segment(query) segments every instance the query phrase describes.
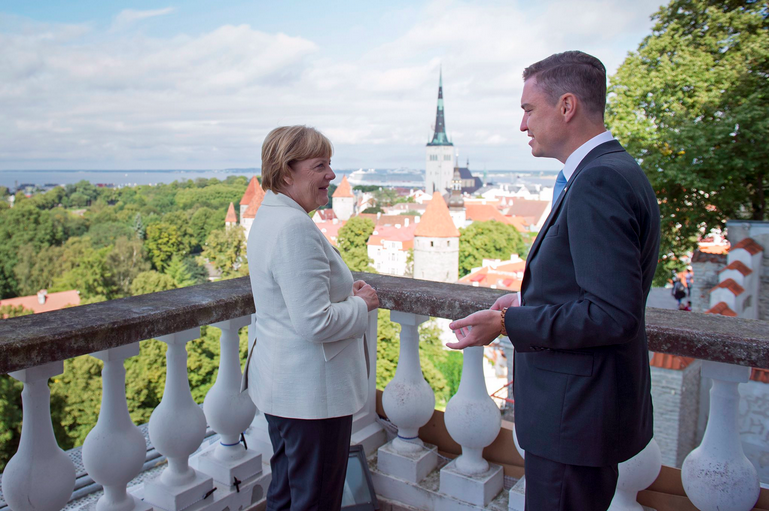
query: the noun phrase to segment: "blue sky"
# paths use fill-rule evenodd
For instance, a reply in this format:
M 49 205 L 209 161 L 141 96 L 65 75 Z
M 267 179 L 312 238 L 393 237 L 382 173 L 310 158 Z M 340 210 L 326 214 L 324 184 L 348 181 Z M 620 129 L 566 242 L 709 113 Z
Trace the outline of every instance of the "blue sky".
M 340 169 L 364 167 L 391 168 L 424 168 L 425 149 L 434 118 L 439 68 L 443 69 L 447 129 L 463 162 L 469 157 L 472 169 L 556 169 L 558 162 L 532 158 L 525 135 L 519 132 L 521 73 L 525 66 L 559 50 L 582 49 L 602 59 L 611 74 L 651 30 L 650 15 L 658 9 L 660 0 L 471 1 L 239 1 L 203 2 L 24 1 L 12 0 L 0 4 L 0 170 L 76 168 L 89 169 L 227 168 L 260 166 L 260 146 L 268 130 L 283 124 L 309 124 L 321 129 L 335 144 L 334 166 Z

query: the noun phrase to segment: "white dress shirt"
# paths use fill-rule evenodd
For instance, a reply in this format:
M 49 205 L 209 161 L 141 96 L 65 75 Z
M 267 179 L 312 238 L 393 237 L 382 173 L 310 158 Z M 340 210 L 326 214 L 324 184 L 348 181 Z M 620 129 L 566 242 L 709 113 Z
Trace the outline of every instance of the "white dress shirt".
M 585 156 L 596 147 L 604 143 L 614 140 L 614 138 L 608 130 L 587 141 L 574 151 L 567 159 L 564 165 L 563 172 L 564 176 L 568 182 Z

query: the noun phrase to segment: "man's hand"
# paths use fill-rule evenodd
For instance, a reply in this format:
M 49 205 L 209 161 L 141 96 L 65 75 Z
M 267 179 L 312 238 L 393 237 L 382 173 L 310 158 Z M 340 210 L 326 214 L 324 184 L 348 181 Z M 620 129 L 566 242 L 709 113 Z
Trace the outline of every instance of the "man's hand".
M 502 296 L 496 300 L 496 302 L 492 305 L 491 310 L 495 310 L 500 311 L 504 308 L 517 307 L 520 305 L 518 301 L 518 293 L 511 293 Z
M 483 310 L 472 314 L 464 318 L 452 322 L 449 326 L 454 332 L 458 342 L 454 343 L 446 343 L 447 347 L 454 349 L 463 349 L 470 346 L 480 346 L 487 345 L 499 336 L 501 332 L 501 315 L 499 310 Z M 506 298 L 501 296 L 500 300 Z

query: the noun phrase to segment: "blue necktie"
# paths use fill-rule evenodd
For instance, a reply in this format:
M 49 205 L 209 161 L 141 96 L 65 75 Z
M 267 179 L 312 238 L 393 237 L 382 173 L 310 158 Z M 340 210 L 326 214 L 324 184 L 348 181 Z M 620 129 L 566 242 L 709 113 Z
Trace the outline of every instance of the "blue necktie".
M 555 204 L 566 185 L 567 184 L 567 180 L 564 175 L 563 170 L 561 170 L 558 175 L 554 186 L 553 195 L 553 199 L 552 203 Z

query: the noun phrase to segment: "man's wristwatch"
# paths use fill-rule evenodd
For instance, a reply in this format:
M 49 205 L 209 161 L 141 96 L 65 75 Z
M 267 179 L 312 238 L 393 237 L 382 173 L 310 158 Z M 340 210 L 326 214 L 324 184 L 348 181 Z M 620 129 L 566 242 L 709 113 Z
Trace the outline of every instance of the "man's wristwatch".
M 508 335 L 506 331 L 505 322 L 505 318 L 508 307 L 506 307 L 501 310 L 501 333 L 500 335 L 504 336 Z

